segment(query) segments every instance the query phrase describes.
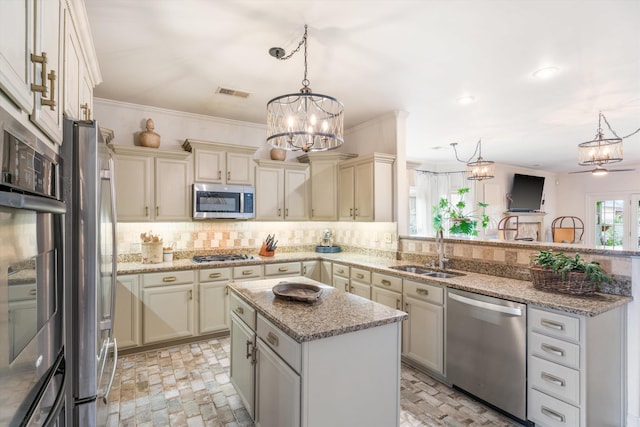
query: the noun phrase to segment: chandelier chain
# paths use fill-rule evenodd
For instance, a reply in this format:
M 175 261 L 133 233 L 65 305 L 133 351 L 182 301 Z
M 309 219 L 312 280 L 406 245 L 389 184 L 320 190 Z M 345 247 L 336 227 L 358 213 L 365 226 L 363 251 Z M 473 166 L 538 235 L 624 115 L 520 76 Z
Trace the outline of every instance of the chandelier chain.
M 479 140 L 476 145 L 475 151 L 473 153 L 469 159 L 465 161 L 466 160 L 461 160 L 458 156 L 458 154 L 456 148 L 457 143 L 455 143 L 449 144 L 453 147 L 455 156 L 457 161 L 465 163 L 470 163 L 479 152 L 481 158 L 481 140 Z
M 627 135 L 622 137 L 618 136 L 614 130 L 612 128 L 607 119 L 602 112 L 601 114 L 600 112 L 600 118 L 602 118 L 606 124 L 608 128 L 615 137 L 621 139 L 626 139 L 630 137 L 639 132 L 640 132 L 640 128 L 639 128 L 633 132 Z
M 295 54 L 300 51 L 300 49 L 304 44 L 304 75 L 302 83 L 304 87 L 308 87 L 309 81 L 307 78 L 307 71 L 308 67 L 307 62 L 307 47 L 308 29 L 308 25 L 305 24 L 304 30 L 304 34 L 301 40 L 296 48 L 288 55 L 277 58 L 283 60 L 287 60 L 291 58 Z

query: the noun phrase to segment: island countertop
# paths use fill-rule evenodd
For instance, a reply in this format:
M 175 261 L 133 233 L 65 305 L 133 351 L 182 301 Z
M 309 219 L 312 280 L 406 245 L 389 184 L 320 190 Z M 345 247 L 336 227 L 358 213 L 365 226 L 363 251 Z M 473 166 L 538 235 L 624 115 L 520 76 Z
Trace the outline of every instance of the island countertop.
M 234 281 L 228 284 L 230 288 L 256 310 L 297 342 L 305 342 L 402 321 L 409 317 L 406 313 L 323 284 L 319 282 L 301 276 L 293 277 L 246 281 Z M 275 296 L 272 290 L 274 286 L 281 282 L 314 284 L 322 288 L 322 294 L 317 302 L 309 303 L 287 300 Z

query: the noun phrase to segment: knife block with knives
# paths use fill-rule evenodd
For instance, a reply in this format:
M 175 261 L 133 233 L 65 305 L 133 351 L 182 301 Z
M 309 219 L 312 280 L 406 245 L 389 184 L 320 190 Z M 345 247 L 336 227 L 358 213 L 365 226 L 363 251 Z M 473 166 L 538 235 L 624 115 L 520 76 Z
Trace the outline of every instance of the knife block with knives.
M 261 256 L 266 256 L 264 257 L 274 256 L 275 252 L 275 250 L 277 247 L 277 240 L 275 240 L 275 235 L 271 236 L 270 233 L 263 243 L 259 252 L 260 257 Z

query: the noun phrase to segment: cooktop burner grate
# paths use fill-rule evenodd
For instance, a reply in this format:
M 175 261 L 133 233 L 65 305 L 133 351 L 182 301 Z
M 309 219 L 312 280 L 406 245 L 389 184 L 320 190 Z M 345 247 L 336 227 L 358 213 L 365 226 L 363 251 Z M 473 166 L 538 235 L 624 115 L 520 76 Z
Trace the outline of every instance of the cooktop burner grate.
M 192 258 L 193 262 L 197 263 L 216 262 L 233 261 L 258 259 L 252 255 L 240 254 L 215 254 L 217 255 L 195 256 Z

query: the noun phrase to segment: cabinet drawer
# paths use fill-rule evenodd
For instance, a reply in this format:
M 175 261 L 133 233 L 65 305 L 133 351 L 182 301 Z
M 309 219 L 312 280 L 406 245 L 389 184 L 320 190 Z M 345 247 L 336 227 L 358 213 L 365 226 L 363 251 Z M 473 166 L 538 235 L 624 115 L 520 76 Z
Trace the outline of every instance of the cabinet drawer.
M 194 282 L 194 271 L 170 271 L 172 272 L 142 274 L 142 279 L 143 287 L 150 287 L 168 285 L 186 284 Z
M 396 292 L 402 292 L 402 278 L 395 276 L 384 275 L 384 274 L 374 272 L 372 275 L 372 284 L 378 287 Z
M 359 282 L 364 283 L 370 284 L 371 282 L 371 273 L 370 271 L 358 268 L 352 267 L 350 271 L 350 276 L 352 280 L 355 280 Z
M 566 427 L 579 426 L 580 422 L 579 409 L 573 406 L 535 390 L 530 390 L 529 395 L 528 416 L 526 417 L 537 425 L 552 427 Z
M 557 313 L 550 312 L 530 307 L 528 320 L 531 329 L 535 330 L 547 335 L 579 342 L 579 319 L 573 316 Z
M 265 272 L 264 271 L 265 276 L 295 275 L 301 275 L 301 266 L 300 262 L 290 262 L 286 263 L 267 264 L 264 266 Z
M 580 369 L 580 349 L 579 345 L 558 339 L 550 337 L 534 332 L 530 334 L 529 348 L 531 354 L 554 362 L 562 364 L 575 369 Z
M 345 292 L 349 292 L 349 279 L 347 278 L 342 277 L 334 275 L 333 278 L 333 286 L 337 289 L 339 289 Z
M 278 328 L 261 315 L 258 315 L 257 326 L 257 335 L 292 368 L 298 373 L 300 373 L 301 365 L 301 345 Z
M 333 263 L 333 274 L 342 277 L 348 278 L 349 276 L 349 267 L 341 264 L 335 263 Z
M 263 273 L 263 265 L 251 265 L 249 266 L 239 266 L 233 267 L 233 279 L 243 279 L 261 277 Z
M 444 304 L 444 289 L 438 286 L 409 280 L 404 280 L 404 294 L 414 298 L 438 304 Z
M 250 329 L 255 331 L 256 327 L 256 313 L 254 308 L 253 308 L 247 303 L 234 293 L 232 291 L 230 299 L 230 311 L 235 314 L 245 322 Z
M 579 371 L 556 364 L 533 356 L 530 360 L 528 379 L 530 386 L 551 396 L 561 399 L 566 402 L 577 406 L 580 405 L 580 388 Z
M 222 281 L 230 281 L 232 277 L 232 271 L 230 267 L 220 268 L 199 270 L 199 279 L 201 283 L 205 282 Z

